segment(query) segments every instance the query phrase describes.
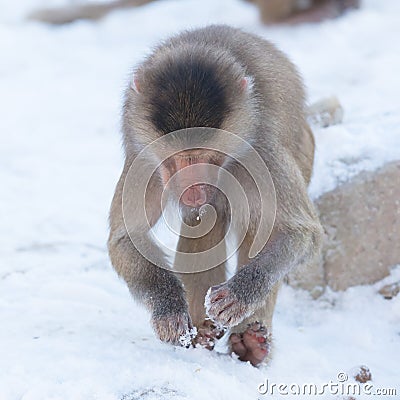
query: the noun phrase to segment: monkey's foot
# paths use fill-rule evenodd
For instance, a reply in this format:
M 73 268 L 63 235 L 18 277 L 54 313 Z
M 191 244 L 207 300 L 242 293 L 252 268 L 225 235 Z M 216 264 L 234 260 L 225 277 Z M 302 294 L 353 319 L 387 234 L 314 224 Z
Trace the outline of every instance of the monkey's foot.
M 205 306 L 207 315 L 217 326 L 224 327 L 231 327 L 237 325 L 252 313 L 249 307 L 239 301 L 226 283 L 220 285 L 211 287 L 208 291 L 205 300 Z
M 197 331 L 197 336 L 193 340 L 193 345 L 198 345 L 209 350 L 213 349 L 217 340 L 221 338 L 225 334 L 225 329 L 218 327 L 210 320 L 206 320 L 203 325 L 199 327 Z
M 258 322 L 256 322 L 249 324 L 246 331 L 242 333 L 235 333 L 230 336 L 230 340 L 232 351 L 239 356 L 239 360 L 244 361 L 249 361 L 254 366 L 258 366 L 268 357 L 271 346 L 271 335 L 266 328 Z
M 180 345 L 185 347 L 189 347 L 193 338 L 196 336 L 196 328 L 193 327 L 190 318 L 188 314 L 180 314 L 176 315 L 172 315 L 163 317 L 156 318 L 152 317 L 152 324 L 155 331 L 157 335 L 161 341 L 170 343 L 176 345 Z

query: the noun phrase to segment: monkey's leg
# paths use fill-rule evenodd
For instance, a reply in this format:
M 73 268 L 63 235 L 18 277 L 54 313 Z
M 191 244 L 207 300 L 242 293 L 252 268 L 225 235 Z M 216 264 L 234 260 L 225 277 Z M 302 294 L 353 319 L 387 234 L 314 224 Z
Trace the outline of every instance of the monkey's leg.
M 190 274 L 180 274 L 179 277 L 183 284 L 186 292 L 186 295 L 189 306 L 189 310 L 194 326 L 198 327 L 202 325 L 206 318 L 206 314 L 204 304 L 204 299 L 207 292 L 210 287 L 221 283 L 226 280 L 225 271 L 225 266 L 221 265 L 208 271 Z
M 208 271 L 190 274 L 182 274 L 179 276 L 184 286 L 186 293 L 189 306 L 189 313 L 194 326 L 197 328 L 197 335 L 194 340 L 194 344 L 198 344 L 211 350 L 214 346 L 215 340 L 220 338 L 224 335 L 224 330 L 219 328 L 211 321 L 207 319 L 205 310 L 204 301 L 205 296 L 210 286 L 218 285 L 226 280 L 225 270 L 225 266 L 222 265 Z
M 265 305 L 256 310 L 253 315 L 247 318 L 238 325 L 232 328 L 229 340 L 231 349 L 234 353 L 238 355 L 241 361 L 248 361 L 254 366 L 260 365 L 261 363 L 266 362 L 271 358 L 272 348 L 272 319 L 278 293 L 282 283 L 278 283 L 271 291 Z
M 204 300 L 208 289 L 212 286 L 220 284 L 226 280 L 225 263 L 214 268 L 201 272 L 181 274 L 178 275 L 185 289 L 187 299 L 189 306 L 189 313 L 194 326 L 197 328 L 198 335 L 193 342 L 211 350 L 214 346 L 215 340 L 221 337 L 224 331 L 215 326 L 210 320 L 206 319 L 206 313 L 204 304 Z M 177 250 L 176 260 L 181 257 L 185 257 L 186 252 L 194 253 L 204 251 L 211 247 L 224 238 L 225 230 L 224 216 L 220 216 L 212 231 L 208 234 L 195 240 L 182 237 L 178 243 Z M 225 259 L 226 249 L 221 247 L 221 259 Z

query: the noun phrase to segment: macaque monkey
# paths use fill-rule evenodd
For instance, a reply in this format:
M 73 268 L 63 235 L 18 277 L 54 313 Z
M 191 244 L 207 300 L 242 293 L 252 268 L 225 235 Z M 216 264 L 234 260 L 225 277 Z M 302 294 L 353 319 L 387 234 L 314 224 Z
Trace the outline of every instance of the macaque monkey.
M 113 198 L 110 215 L 109 254 L 115 270 L 125 280 L 132 295 L 148 308 L 156 335 L 162 340 L 178 346 L 189 333 L 193 341 L 211 349 L 215 340 L 225 333 L 232 351 L 242 360 L 257 366 L 270 357 L 271 323 L 277 294 L 282 281 L 291 269 L 308 262 L 319 253 L 322 229 L 314 208 L 307 194 L 307 186 L 311 177 L 314 153 L 314 138 L 306 120 L 305 96 L 302 81 L 295 67 L 281 51 L 264 39 L 231 27 L 217 25 L 182 33 L 164 42 L 136 69 L 130 87 L 126 90 L 122 124 L 125 154 L 125 164 Z M 171 132 L 188 128 L 188 135 L 196 127 L 214 128 L 230 132 L 236 137 L 251 144 L 268 168 L 276 193 L 276 213 L 270 236 L 265 236 L 265 245 L 255 257 L 248 256 L 261 217 L 260 194 L 254 190 L 254 183 L 245 169 L 229 154 L 194 148 L 176 154 L 155 168 L 155 174 L 149 185 L 146 207 L 150 215 L 150 224 L 155 225 L 160 217 L 160 198 L 166 184 L 178 172 L 182 173 L 177 185 L 178 207 L 174 215 L 190 226 L 196 226 L 199 208 L 210 203 L 216 210 L 216 221 L 212 233 L 196 238 L 181 237 L 176 248 L 181 251 L 201 252 L 225 236 L 234 208 L 230 209 L 226 196 L 211 185 L 192 183 L 186 167 L 196 165 L 205 181 L 211 165 L 227 170 L 240 182 L 248 199 L 250 222 L 243 241 L 236 252 L 234 271 L 227 260 L 214 268 L 194 273 L 176 273 L 172 269 L 158 267 L 142 255 L 133 244 L 124 223 L 123 206 L 124 184 L 132 163 L 145 146 Z M 214 136 L 205 134 L 204 143 L 210 150 L 214 148 Z M 233 151 L 247 153 L 245 147 Z M 142 230 L 139 224 L 132 229 Z M 194 326 L 199 334 L 194 337 Z M 149 158 L 149 165 L 155 162 Z

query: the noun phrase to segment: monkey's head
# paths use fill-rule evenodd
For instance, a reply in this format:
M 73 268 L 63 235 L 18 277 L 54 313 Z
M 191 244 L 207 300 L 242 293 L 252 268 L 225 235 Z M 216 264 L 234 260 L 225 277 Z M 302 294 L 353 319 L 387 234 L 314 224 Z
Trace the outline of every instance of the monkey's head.
M 245 69 L 225 50 L 217 51 L 209 49 L 205 46 L 191 43 L 182 43 L 180 47 L 163 48 L 156 51 L 136 70 L 126 94 L 123 117 L 123 127 L 127 157 L 134 157 L 144 148 L 160 138 L 177 131 L 188 130 L 188 135 L 198 135 L 197 130 L 187 128 L 215 128 L 233 133 L 250 142 L 255 135 L 255 120 L 257 104 L 253 80 Z M 209 130 L 201 136 L 201 149 L 197 146 L 199 138 L 193 136 L 193 147 L 177 143 L 179 137 L 174 135 L 170 142 L 165 141 L 163 147 L 168 157 L 164 158 L 154 152 L 154 158 L 161 181 L 165 187 L 175 174 L 174 187 L 182 206 L 199 207 L 212 201 L 216 192 L 215 188 L 218 178 L 212 166 L 227 167 L 232 160 L 228 155 L 217 150 L 221 148 L 220 137 Z

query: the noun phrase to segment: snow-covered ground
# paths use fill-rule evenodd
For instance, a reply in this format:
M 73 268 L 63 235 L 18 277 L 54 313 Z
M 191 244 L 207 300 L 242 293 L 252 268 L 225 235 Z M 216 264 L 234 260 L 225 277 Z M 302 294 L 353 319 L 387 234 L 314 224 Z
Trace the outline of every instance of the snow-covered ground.
M 152 333 L 146 313 L 133 302 L 125 286 L 111 269 L 106 250 L 108 208 L 122 164 L 119 125 L 122 91 L 130 77 L 130 70 L 157 41 L 184 28 L 224 22 L 258 33 L 278 44 L 296 63 L 304 76 L 311 101 L 333 93 L 339 97 L 345 109 L 345 120 L 342 125 L 316 131 L 317 145 L 316 169 L 310 192 L 315 197 L 362 169 L 372 169 L 391 159 L 400 159 L 400 124 L 399 79 L 400 0 L 365 0 L 363 9 L 336 20 L 317 25 L 267 28 L 259 24 L 257 10 L 251 4 L 237 0 L 165 0 L 137 9 L 116 13 L 97 24 L 82 22 L 58 28 L 24 22 L 23 17 L 33 6 L 63 3 L 39 0 L 0 0 L 0 144 L 1 219 L 0 268 L 0 400 L 69 400 L 194 399 L 262 399 L 256 388 L 268 378 L 270 383 L 327 383 L 357 365 L 365 364 L 371 368 L 375 387 L 396 388 L 399 397 L 400 317 L 400 296 L 388 302 L 375 293 L 379 285 L 352 288 L 344 293 L 328 293 L 315 302 L 304 293 L 285 286 L 281 292 L 274 321 L 275 357 L 268 367 L 256 369 L 229 356 L 198 349 L 174 348 L 159 342 Z M 398 267 L 386 282 L 400 280 Z

